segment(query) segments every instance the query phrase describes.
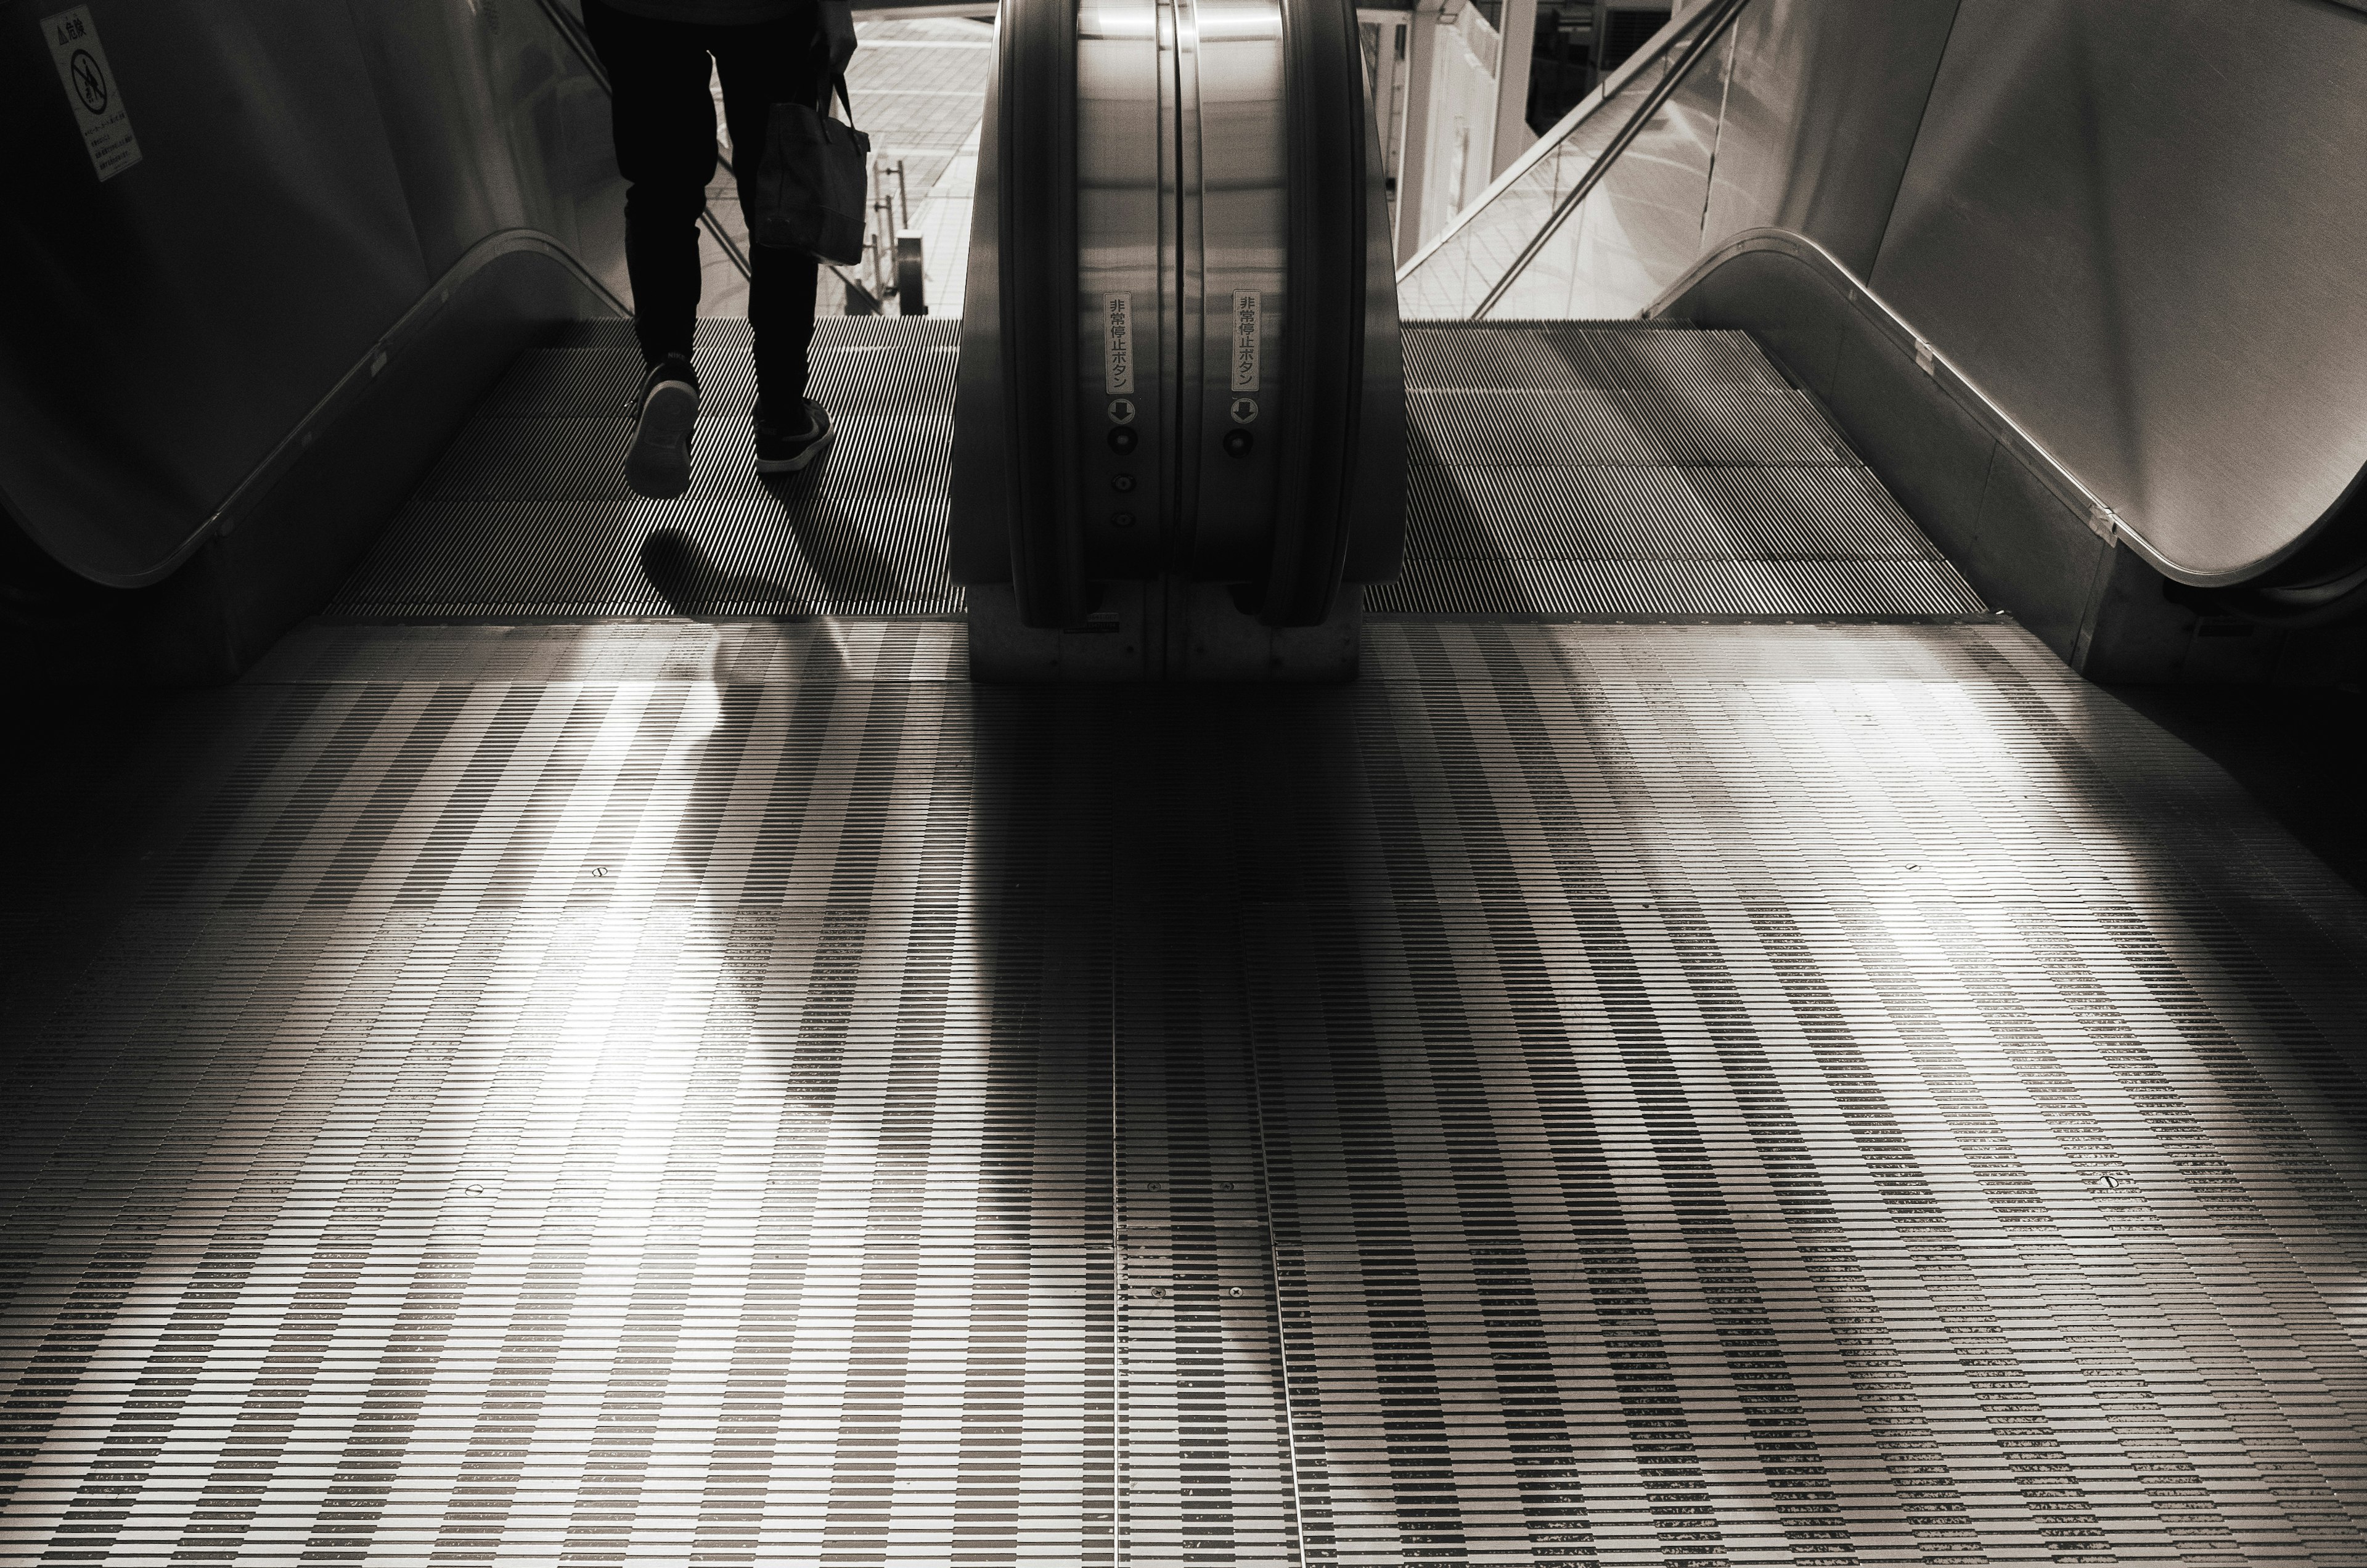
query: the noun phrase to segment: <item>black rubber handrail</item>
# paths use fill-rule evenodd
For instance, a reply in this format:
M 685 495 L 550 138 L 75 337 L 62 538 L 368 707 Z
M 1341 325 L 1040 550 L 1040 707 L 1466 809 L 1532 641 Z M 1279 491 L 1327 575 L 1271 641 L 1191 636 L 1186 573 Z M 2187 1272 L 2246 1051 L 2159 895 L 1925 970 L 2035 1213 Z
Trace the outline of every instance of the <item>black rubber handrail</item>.
M 1363 59 L 1351 0 L 1282 0 L 1287 150 L 1287 263 L 1280 460 L 1269 575 L 1259 608 L 1261 620 L 1276 626 L 1320 625 L 1329 615 L 1339 589 L 1350 539 L 1362 413 L 1368 247 Z
M 1044 629 L 1079 626 L 1094 608 L 1084 559 L 1080 455 L 1075 17 L 1073 0 L 1004 0 L 997 62 L 997 229 L 1001 361 L 1006 446 L 1003 464 L 1014 598 L 1022 624 Z
M 1716 0 L 1715 7 L 1682 47 L 1682 51 L 1571 189 L 1544 222 L 1471 313 L 1471 320 L 1482 320 L 1507 292 L 1633 142 L 1750 0 Z

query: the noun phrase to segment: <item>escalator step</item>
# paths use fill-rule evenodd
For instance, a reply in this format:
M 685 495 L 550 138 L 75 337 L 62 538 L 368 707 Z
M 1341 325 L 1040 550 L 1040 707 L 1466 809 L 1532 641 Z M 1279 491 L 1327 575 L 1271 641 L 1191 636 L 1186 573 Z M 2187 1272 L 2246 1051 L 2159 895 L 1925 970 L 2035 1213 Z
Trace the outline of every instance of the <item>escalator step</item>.
M 1986 619 L 1984 612 L 1964 607 L 1962 581 L 1946 563 L 1925 560 L 1520 560 L 1410 561 L 1403 575 L 1367 598 L 1375 613 L 1603 620 L 1709 617 L 1916 620 Z
M 1369 592 L 1374 611 L 1410 615 L 1955 618 L 1984 615 L 1985 607 L 1800 391 L 1791 389 L 1746 334 L 1658 326 L 1551 323 L 1408 328 L 1408 559 L 1400 579 Z M 950 616 L 963 605 L 945 563 L 946 516 L 958 321 L 936 318 L 829 318 L 817 324 L 810 391 L 832 410 L 840 437 L 821 469 L 789 484 L 758 479 L 745 423 L 756 391 L 747 322 L 700 322 L 701 412 L 689 493 L 668 502 L 633 497 L 620 473 L 640 360 L 626 322 L 580 322 L 515 365 L 328 611 L 338 621 L 530 621 L 661 616 Z
M 1407 394 L 1411 462 L 1517 463 L 1557 467 L 1639 464 L 1670 467 L 1718 464 L 1758 465 L 1855 463 L 1803 393 L 1784 387 L 1692 385 L 1677 390 L 1607 388 L 1536 389 L 1411 389 Z
M 957 322 L 930 319 L 826 319 L 817 324 L 809 390 L 833 411 L 837 443 L 819 469 L 787 481 L 758 478 L 747 421 L 756 389 L 745 321 L 701 321 L 698 360 L 703 396 L 689 493 L 669 502 L 646 501 L 625 489 L 621 469 L 640 360 L 623 322 L 576 323 L 554 344 L 522 356 L 327 612 L 343 620 L 538 620 L 691 615 L 723 617 L 794 615 L 946 615 L 960 609 L 945 561 L 946 502 Z
M 1896 511 L 1871 475 L 1862 468 L 1658 468 L 1636 465 L 1569 471 L 1467 465 L 1415 470 L 1409 478 L 1413 509 L 1421 525 L 1419 560 L 1556 559 L 1604 563 L 1638 560 L 1941 559 L 1935 548 Z
M 1972 618 L 1986 607 L 1801 391 L 1789 387 L 1747 334 L 1637 324 L 1528 323 L 1408 327 L 1405 333 L 1410 463 L 1407 561 L 1399 579 L 1368 592 L 1368 607 L 1395 615 L 1597 618 L 1725 617 Z

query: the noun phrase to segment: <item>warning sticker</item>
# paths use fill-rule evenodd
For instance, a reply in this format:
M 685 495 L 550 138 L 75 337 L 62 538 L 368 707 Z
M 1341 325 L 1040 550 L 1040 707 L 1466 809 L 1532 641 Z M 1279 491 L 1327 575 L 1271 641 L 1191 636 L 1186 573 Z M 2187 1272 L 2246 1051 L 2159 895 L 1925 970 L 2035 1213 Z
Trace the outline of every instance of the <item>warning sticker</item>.
M 1261 385 L 1261 294 L 1253 292 L 1233 294 L 1233 340 L 1229 389 L 1235 393 L 1258 391 Z
M 98 178 L 103 182 L 141 162 L 142 155 L 117 84 L 86 5 L 46 17 L 41 24 Z
M 1104 344 L 1105 392 L 1112 397 L 1134 393 L 1135 388 L 1135 367 L 1132 342 L 1130 294 L 1113 293 L 1104 295 L 1103 311 Z

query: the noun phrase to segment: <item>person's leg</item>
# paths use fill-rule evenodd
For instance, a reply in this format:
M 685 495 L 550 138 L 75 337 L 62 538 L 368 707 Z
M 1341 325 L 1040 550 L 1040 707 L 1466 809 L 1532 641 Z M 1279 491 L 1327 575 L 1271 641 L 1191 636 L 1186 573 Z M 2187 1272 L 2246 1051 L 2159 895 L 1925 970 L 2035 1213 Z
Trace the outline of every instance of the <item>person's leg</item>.
M 760 395 L 771 400 L 769 405 L 795 420 L 807 391 L 810 345 L 814 327 L 819 265 L 810 254 L 780 247 L 751 246 L 750 310 Z
M 819 102 L 826 74 L 817 8 L 807 5 L 782 20 L 741 28 L 707 29 L 722 85 L 736 174 L 742 182 L 753 182 L 765 142 L 770 107 L 775 101 Z M 794 432 L 803 424 L 809 348 L 813 328 L 818 266 L 811 255 L 784 248 L 751 245 L 750 313 L 759 386 L 764 414 Z
M 584 23 L 611 82 L 615 153 L 627 184 L 625 248 L 643 362 L 653 366 L 669 355 L 690 355 L 701 283 L 698 220 L 716 164 L 714 109 L 709 88 L 709 58 L 695 28 L 632 16 L 597 0 L 583 0 Z

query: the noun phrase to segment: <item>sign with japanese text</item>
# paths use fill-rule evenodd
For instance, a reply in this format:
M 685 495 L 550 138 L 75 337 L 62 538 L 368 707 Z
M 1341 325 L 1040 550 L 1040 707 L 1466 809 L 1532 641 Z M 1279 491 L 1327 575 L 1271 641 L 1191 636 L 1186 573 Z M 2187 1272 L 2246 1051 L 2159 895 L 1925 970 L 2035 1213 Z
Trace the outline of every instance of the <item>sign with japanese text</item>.
M 86 5 L 43 18 L 41 26 L 98 178 L 104 182 L 142 162 L 142 153 L 129 120 L 128 111 Z

